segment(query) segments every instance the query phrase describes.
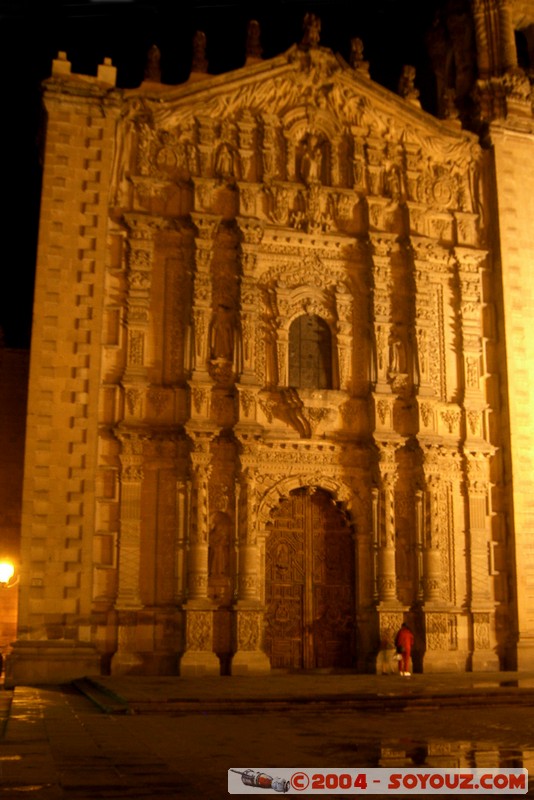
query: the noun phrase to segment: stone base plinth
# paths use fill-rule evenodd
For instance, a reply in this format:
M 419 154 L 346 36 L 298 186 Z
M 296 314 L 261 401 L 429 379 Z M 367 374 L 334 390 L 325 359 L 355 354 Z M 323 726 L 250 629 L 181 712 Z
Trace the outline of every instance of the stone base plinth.
M 396 648 L 384 648 L 379 651 L 376 658 L 375 668 L 376 674 L 391 674 L 399 672 L 398 662 L 395 657 L 396 653 Z
M 111 662 L 111 675 L 127 675 L 129 674 L 136 675 L 144 674 L 144 663 L 142 658 L 135 653 L 121 651 L 117 651 L 113 656 Z
M 472 657 L 472 672 L 490 672 L 499 671 L 501 668 L 499 659 L 496 653 L 490 649 L 485 650 L 474 651 Z
M 271 667 L 269 659 L 265 653 L 259 650 L 249 651 L 242 650 L 236 652 L 232 658 L 231 669 L 232 676 L 239 675 L 256 675 L 270 673 Z
M 19 685 L 60 684 L 88 675 L 101 675 L 101 659 L 93 644 L 67 640 L 35 640 L 21 640 L 15 642 L 11 653 L 6 660 L 6 670 L 5 687 L 10 688 Z
M 520 641 L 517 646 L 517 670 L 523 670 L 530 671 L 534 670 L 534 641 L 531 640 L 527 641 Z
M 425 673 L 447 673 L 466 672 L 469 668 L 469 655 L 466 651 L 453 650 L 455 651 L 443 650 L 427 650 L 424 655 L 423 660 L 423 667 L 422 671 Z
M 182 677 L 196 677 L 210 675 L 220 675 L 221 671 L 220 663 L 219 659 L 215 653 L 207 651 L 200 651 L 188 650 L 183 655 L 180 662 L 179 672 Z

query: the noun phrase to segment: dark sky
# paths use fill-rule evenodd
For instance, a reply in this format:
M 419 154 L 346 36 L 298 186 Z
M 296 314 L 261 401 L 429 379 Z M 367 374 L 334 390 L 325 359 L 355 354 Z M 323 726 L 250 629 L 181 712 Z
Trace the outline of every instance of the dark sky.
M 40 82 L 50 75 L 51 63 L 59 50 L 66 51 L 74 72 L 94 75 L 104 57 L 111 57 L 118 70 L 118 87 L 137 87 L 143 78 L 147 49 L 155 42 L 162 52 L 162 81 L 173 85 L 188 79 L 192 36 L 197 29 L 206 32 L 209 72 L 216 74 L 243 66 L 247 23 L 251 18 L 260 21 L 264 59 L 279 54 L 301 39 L 303 14 L 311 10 L 322 18 L 321 44 L 349 58 L 351 37 L 358 36 L 364 40 L 366 58 L 371 64 L 371 78 L 395 91 L 403 63 L 417 66 L 423 107 L 432 110 L 432 80 L 422 38 L 432 19 L 435 0 L 326 0 L 317 3 L 304 0 L 281 0 L 238 2 L 227 0 L 115 0 L 0 0 L 0 58 L 3 66 L 1 143 L 4 167 L 2 223 L 2 254 L 3 290 L 0 296 L 0 321 L 8 347 L 28 347 L 30 342 L 32 293 L 35 265 L 41 173 L 38 143 L 41 113 Z

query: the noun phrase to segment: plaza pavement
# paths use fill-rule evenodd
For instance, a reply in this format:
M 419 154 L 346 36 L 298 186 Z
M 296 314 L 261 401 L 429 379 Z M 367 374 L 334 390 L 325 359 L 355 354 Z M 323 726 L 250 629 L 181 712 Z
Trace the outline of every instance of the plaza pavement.
M 236 715 L 277 716 L 287 713 L 335 715 L 353 709 L 437 709 L 479 707 L 534 707 L 534 673 L 501 672 L 497 673 L 428 674 L 402 678 L 398 675 L 364 675 L 326 673 L 292 674 L 273 674 L 263 677 L 89 677 L 73 685 L 32 687 L 22 686 L 0 691 L 0 798 L 30 797 L 34 800 L 94 800 L 106 799 L 153 800 L 160 797 L 179 798 L 215 798 L 229 796 L 210 773 L 210 759 L 224 741 L 225 720 Z M 146 743 L 149 730 L 158 731 L 156 715 L 169 726 L 169 719 L 197 720 L 213 733 L 206 738 L 203 777 L 193 754 L 189 771 L 165 755 L 169 741 Z M 181 748 L 187 761 L 187 732 Z M 145 730 L 145 739 L 134 733 Z

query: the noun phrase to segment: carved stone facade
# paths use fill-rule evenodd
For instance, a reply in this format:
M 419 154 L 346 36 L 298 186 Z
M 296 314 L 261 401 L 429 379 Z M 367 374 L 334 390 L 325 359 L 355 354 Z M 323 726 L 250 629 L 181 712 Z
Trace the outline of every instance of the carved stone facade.
M 164 86 L 152 77 L 135 90 L 114 90 L 110 65 L 102 65 L 98 80 L 72 74 L 63 57 L 44 88 L 49 120 L 30 397 L 33 414 L 27 459 L 27 508 L 24 526 L 20 640 L 64 638 L 92 644 L 111 673 L 239 674 L 278 668 L 348 667 L 370 672 L 404 618 L 416 630 L 415 670 L 468 670 L 514 666 L 517 622 L 514 523 L 510 495 L 507 400 L 496 386 L 507 379 L 501 367 L 503 295 L 496 228 L 494 163 L 476 135 L 422 111 L 407 67 L 399 98 L 371 82 L 356 41 L 352 67 L 318 44 L 313 25 L 302 44 L 265 63 L 255 56 L 243 69 L 218 78 L 198 69 L 182 86 Z M 24 674 L 24 657 L 14 650 L 12 675 Z M 67 203 L 78 209 L 63 222 Z

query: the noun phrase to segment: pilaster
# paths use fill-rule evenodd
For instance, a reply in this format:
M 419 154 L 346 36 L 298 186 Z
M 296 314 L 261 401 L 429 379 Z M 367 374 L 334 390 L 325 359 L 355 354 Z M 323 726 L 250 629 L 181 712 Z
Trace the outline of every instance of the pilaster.
M 262 647 L 264 609 L 260 596 L 260 554 L 257 536 L 257 510 L 256 470 L 253 465 L 242 464 L 243 471 L 241 475 L 239 492 L 240 506 L 238 516 L 237 544 L 238 548 L 238 573 L 237 600 L 234 606 L 234 623 L 235 651 L 231 665 L 232 674 L 262 674 L 270 671 L 270 662 Z M 247 448 L 246 460 L 251 460 L 250 449 L 254 450 L 254 444 Z
M 211 472 L 211 446 L 212 434 L 189 431 L 193 444 L 191 455 L 191 503 L 189 519 L 189 532 L 187 556 L 187 600 L 184 605 L 185 625 L 185 635 L 184 650 L 180 663 L 180 674 L 185 675 L 220 674 L 220 663 L 213 650 L 214 640 L 214 606 L 208 595 L 209 517 L 209 480 Z

